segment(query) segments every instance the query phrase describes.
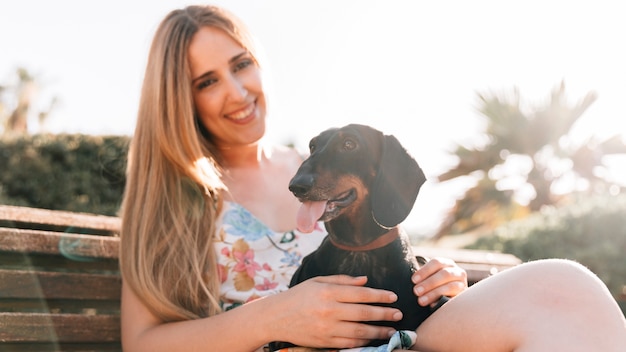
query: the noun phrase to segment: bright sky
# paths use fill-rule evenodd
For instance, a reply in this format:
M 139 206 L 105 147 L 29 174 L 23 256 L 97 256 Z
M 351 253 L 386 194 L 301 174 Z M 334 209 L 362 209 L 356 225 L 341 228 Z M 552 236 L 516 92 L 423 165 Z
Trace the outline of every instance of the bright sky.
M 602 136 L 617 132 L 626 136 L 626 52 L 623 45 L 626 38 L 625 12 L 620 2 L 600 0 L 451 1 L 377 0 L 225 0 L 212 2 L 225 6 L 246 22 L 264 46 L 270 65 L 273 89 L 270 110 L 270 138 L 279 142 L 294 142 L 303 148 L 310 138 L 326 128 L 354 122 L 369 124 L 397 137 L 415 157 L 431 179 L 452 165 L 447 153 L 453 144 L 470 142 L 479 134 L 476 93 L 511 92 L 516 86 L 530 104 L 541 104 L 561 81 L 565 82 L 567 97 L 573 104 L 592 90 L 599 98 L 586 112 L 577 130 L 581 140 L 593 133 Z M 75 0 L 21 0 L 0 2 L 0 84 L 6 84 L 17 67 L 25 67 L 45 85 L 39 100 L 45 106 L 54 94 L 60 101 L 50 118 L 47 130 L 53 132 L 100 134 L 132 134 L 147 51 L 156 25 L 171 10 L 194 2 L 173 0 L 114 0 L 94 2 Z M 459 185 L 426 183 L 405 226 L 426 233 L 434 231 L 441 215 L 463 191 Z

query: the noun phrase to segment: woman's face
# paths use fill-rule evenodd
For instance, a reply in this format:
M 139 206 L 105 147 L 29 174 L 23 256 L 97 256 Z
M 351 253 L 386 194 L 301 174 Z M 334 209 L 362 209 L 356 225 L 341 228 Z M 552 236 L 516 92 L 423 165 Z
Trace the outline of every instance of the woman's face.
M 213 142 L 219 147 L 225 147 L 250 144 L 256 142 L 265 134 L 265 124 L 266 104 L 262 84 L 260 69 L 257 62 L 251 54 L 222 30 L 211 27 L 202 27 L 193 37 L 188 50 L 191 73 L 193 97 L 200 121 L 212 136 Z

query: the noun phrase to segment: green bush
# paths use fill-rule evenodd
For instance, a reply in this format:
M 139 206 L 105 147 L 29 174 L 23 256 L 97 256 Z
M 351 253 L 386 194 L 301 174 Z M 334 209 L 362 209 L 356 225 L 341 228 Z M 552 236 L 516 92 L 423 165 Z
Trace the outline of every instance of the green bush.
M 126 154 L 130 138 L 125 136 L 98 136 L 65 134 L 59 135 L 42 134 L 0 139 L 0 202 L 4 204 L 110 215 L 115 215 L 121 202 L 125 181 Z
M 580 197 L 570 205 L 559 208 L 552 208 L 522 220 L 512 222 L 495 230 L 491 235 L 481 238 L 466 248 L 495 250 L 516 255 L 524 261 L 548 258 L 562 258 L 574 260 L 584 265 L 598 275 L 615 296 L 619 296 L 623 287 L 626 283 L 626 195 L 610 196 Z

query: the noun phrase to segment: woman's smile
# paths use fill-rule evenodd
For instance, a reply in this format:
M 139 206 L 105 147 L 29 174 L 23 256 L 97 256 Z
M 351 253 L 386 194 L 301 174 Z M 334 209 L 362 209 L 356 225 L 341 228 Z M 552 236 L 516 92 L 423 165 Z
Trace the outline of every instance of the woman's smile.
M 256 102 L 254 102 L 249 104 L 243 108 L 231 113 L 225 115 L 226 118 L 235 121 L 233 122 L 243 123 L 247 122 L 252 119 L 256 118 Z

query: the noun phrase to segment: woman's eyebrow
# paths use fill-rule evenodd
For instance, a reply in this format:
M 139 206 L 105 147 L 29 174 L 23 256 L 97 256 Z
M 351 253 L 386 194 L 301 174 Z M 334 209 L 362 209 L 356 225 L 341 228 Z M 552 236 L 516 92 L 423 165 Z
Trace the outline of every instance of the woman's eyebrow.
M 194 79 L 192 79 L 192 84 L 195 84 L 195 82 L 211 75 L 215 72 L 213 71 L 209 71 L 202 74 Z
M 193 84 L 197 81 L 213 74 L 215 72 L 213 71 L 208 71 L 193 79 L 192 80 L 192 84 Z M 242 57 L 248 54 L 248 51 L 245 51 L 241 53 L 237 55 L 236 55 L 229 60 L 229 64 L 233 64 L 232 63 L 237 61 L 238 60 Z

